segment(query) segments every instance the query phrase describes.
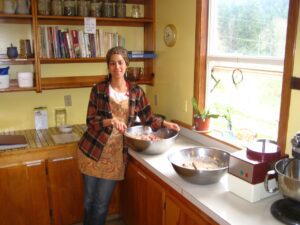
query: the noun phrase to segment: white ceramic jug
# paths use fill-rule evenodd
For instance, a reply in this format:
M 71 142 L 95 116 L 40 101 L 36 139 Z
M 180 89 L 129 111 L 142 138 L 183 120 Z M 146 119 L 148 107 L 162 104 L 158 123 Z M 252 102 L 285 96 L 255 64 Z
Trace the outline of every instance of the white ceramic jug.
M 17 6 L 16 10 L 17 14 L 29 14 L 30 10 L 30 0 L 17 0 Z
M 15 0 L 4 0 L 3 5 L 4 13 L 9 14 L 15 14 L 16 10 L 16 4 Z

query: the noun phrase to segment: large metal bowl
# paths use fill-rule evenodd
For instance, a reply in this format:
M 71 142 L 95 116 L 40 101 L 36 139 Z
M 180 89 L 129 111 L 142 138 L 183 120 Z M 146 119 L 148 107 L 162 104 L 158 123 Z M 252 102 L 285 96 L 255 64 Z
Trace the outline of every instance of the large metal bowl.
M 231 155 L 227 152 L 219 149 L 214 148 L 202 147 L 194 147 L 180 150 L 169 154 L 168 158 L 177 174 L 187 181 L 196 184 L 210 184 L 218 182 L 225 173 L 227 172 L 229 164 L 229 157 Z M 187 165 L 189 165 L 193 162 L 193 168 L 187 168 Z M 197 161 L 197 166 L 194 165 Z M 214 166 L 208 166 L 212 164 Z
M 130 148 L 131 148 L 135 151 L 145 154 L 154 155 L 161 154 L 168 150 L 173 143 L 174 143 L 177 136 L 178 136 L 178 132 L 166 128 L 162 128 L 155 132 L 153 132 L 151 128 L 147 126 L 143 126 L 139 125 L 141 126 L 135 126 L 128 128 L 124 135 L 127 143 Z M 154 141 L 142 140 L 134 137 L 143 134 L 153 134 L 161 138 L 161 140 L 152 140 Z
M 266 176 L 265 183 L 265 188 L 268 192 L 272 193 L 278 190 L 279 188 L 279 191 L 283 196 L 294 200 L 300 202 L 300 160 L 298 159 L 292 158 L 285 158 L 280 160 L 275 163 L 275 170 L 277 174 L 278 178 L 277 183 L 278 181 L 278 187 L 275 188 L 270 190 L 268 186 L 268 179 L 269 175 L 272 175 L 274 171 L 270 170 Z

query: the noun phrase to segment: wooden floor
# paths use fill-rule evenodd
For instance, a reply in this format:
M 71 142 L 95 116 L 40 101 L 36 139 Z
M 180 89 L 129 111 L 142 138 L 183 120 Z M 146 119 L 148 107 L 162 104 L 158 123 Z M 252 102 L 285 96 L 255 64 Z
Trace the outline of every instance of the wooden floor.
M 125 223 L 118 217 L 113 217 L 115 216 L 108 218 L 106 224 L 104 225 L 125 225 Z M 79 223 L 77 224 L 72 224 L 75 225 L 83 225 L 83 223 Z

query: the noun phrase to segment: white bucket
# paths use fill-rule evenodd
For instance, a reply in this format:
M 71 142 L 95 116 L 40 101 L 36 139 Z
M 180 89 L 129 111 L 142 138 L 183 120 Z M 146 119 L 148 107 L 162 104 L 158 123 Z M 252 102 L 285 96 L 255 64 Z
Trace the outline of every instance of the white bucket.
M 19 72 L 17 73 L 18 81 L 18 86 L 21 87 L 33 87 L 33 73 L 31 72 Z
M 9 75 L 7 74 L 5 75 L 0 75 L 0 89 L 8 88 L 9 86 Z

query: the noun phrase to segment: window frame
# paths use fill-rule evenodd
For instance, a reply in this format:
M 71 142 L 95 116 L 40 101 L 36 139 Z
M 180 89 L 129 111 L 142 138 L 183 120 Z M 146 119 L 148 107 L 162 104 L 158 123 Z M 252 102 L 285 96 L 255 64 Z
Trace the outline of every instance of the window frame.
M 296 44 L 297 32 L 299 9 L 299 0 L 290 0 L 289 3 L 286 40 L 284 62 L 282 87 L 280 111 L 278 130 L 278 138 L 277 142 L 280 148 L 282 153 L 285 153 L 287 134 L 289 113 L 292 84 L 292 77 L 294 65 L 294 55 Z M 196 18 L 195 41 L 194 87 L 194 96 L 197 100 L 200 107 L 205 107 L 206 91 L 206 81 L 207 59 L 208 37 L 209 6 L 209 0 L 196 0 Z

